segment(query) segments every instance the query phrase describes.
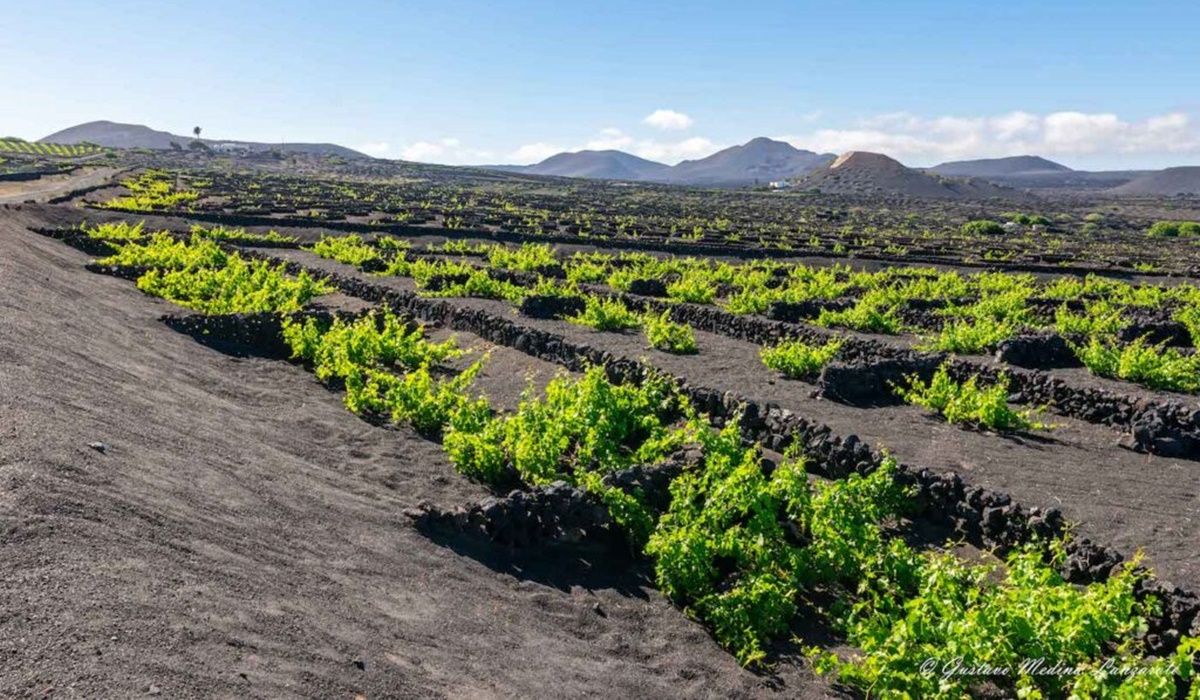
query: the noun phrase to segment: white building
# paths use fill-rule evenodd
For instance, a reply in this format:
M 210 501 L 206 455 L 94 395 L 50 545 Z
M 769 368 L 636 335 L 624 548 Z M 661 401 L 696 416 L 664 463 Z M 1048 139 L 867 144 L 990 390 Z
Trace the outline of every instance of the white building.
M 240 153 L 245 152 L 248 150 L 246 146 L 242 144 L 230 142 L 212 143 L 211 147 L 214 151 L 222 153 Z

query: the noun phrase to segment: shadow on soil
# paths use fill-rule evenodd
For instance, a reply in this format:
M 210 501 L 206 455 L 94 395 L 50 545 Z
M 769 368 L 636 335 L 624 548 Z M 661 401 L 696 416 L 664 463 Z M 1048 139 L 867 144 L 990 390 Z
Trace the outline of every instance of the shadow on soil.
M 566 592 L 577 586 L 590 590 L 612 590 L 631 598 L 650 600 L 646 590 L 653 587 L 653 576 L 648 562 L 631 556 L 622 543 L 593 541 L 576 544 L 547 544 L 525 548 L 504 547 L 480 536 L 417 521 L 417 529 L 434 543 L 480 563 L 496 572 L 539 583 Z
M 589 590 L 611 590 L 631 598 L 649 602 L 648 590 L 654 587 L 652 567 L 646 559 L 631 555 L 623 542 L 590 541 L 578 544 L 549 544 L 520 549 L 504 547 L 478 535 L 458 531 L 417 520 L 415 524 L 419 532 L 436 544 L 480 563 L 495 572 L 538 583 L 566 592 L 577 586 Z M 785 692 L 789 686 L 777 669 L 781 667 L 807 667 L 804 650 L 813 646 L 842 653 L 851 651 L 827 624 L 827 616 L 820 611 L 820 603 L 802 600 L 788 633 L 768 647 L 768 660 L 765 666 L 752 670 L 761 680 L 762 686 Z M 828 688 L 830 698 L 863 698 L 851 688 L 833 685 Z

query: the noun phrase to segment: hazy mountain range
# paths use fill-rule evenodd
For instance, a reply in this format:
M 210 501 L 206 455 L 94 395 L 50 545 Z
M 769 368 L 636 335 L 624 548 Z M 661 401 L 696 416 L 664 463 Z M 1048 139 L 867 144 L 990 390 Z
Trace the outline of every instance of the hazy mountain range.
M 835 160 L 836 154 L 820 154 L 796 148 L 787 143 L 760 137 L 741 145 L 727 148 L 701 159 L 683 161 L 673 167 L 618 151 L 584 151 L 558 154 L 536 164 L 525 166 L 486 166 L 496 169 L 527 174 L 642 181 L 701 186 L 737 186 L 783 180 L 803 175 Z
M 1001 158 L 958 161 L 947 162 L 930 168 L 929 172 L 952 177 L 979 177 L 1012 187 L 1033 189 L 1046 188 L 1106 189 L 1125 184 L 1152 171 L 1078 171 L 1041 157 L 1028 155 Z
M 585 150 L 580 152 L 559 153 L 533 165 L 524 166 L 512 165 L 483 166 L 484 168 L 529 174 L 552 176 L 635 181 L 661 180 L 672 167 L 617 150 Z
M 1200 194 L 1200 167 L 1178 167 L 1157 171 L 1079 171 L 1034 155 L 946 162 L 928 169 L 910 168 L 883 154 L 856 151 L 838 155 L 798 149 L 788 143 L 760 137 L 741 145 L 726 148 L 704 158 L 667 165 L 615 150 L 559 153 L 533 165 L 495 165 L 478 167 L 522 174 L 718 187 L 739 187 L 785 181 L 798 188 L 848 194 L 951 198 L 1022 197 L 1025 190 L 1054 189 L 1109 190 L 1115 194 L 1152 195 Z M 95 120 L 43 137 L 42 142 L 69 144 L 87 142 L 114 148 L 171 149 L 172 142 L 184 147 L 196 139 L 138 125 Z M 209 146 L 229 145 L 252 151 L 278 151 L 368 159 L 367 155 L 342 146 L 325 143 L 265 143 L 202 139 Z
M 1200 194 L 1200 167 L 1180 167 L 1157 171 L 1078 171 L 1044 158 L 1031 155 L 946 162 L 927 169 L 911 168 L 883 154 L 854 151 L 837 156 L 798 149 L 784 142 L 759 137 L 745 144 L 728 148 L 702 159 L 682 162 L 672 167 L 619 151 L 583 151 L 558 154 L 530 166 L 484 166 L 497 169 L 528 174 L 653 182 L 699 186 L 744 186 L 785 181 L 798 188 L 845 194 L 886 194 L 918 197 L 967 198 L 1020 196 L 1025 190 L 1052 189 L 1110 190 L 1120 194 L 1161 195 Z
M 920 197 L 966 198 L 1019 196 L 1024 190 L 1053 189 L 1112 190 L 1116 193 L 1154 195 L 1200 194 L 1200 167 L 1171 168 L 1161 171 L 1078 171 L 1044 158 L 1031 155 L 946 162 L 927 169 L 911 168 L 883 154 L 855 151 L 837 156 L 798 149 L 784 142 L 759 137 L 745 144 L 725 149 L 705 158 L 669 166 L 619 151 L 583 151 L 557 154 L 541 162 L 526 166 L 482 166 L 487 168 L 536 175 L 637 181 L 699 186 L 746 186 L 787 180 L 794 187 L 846 194 L 887 194 Z
M 45 143 L 72 144 L 86 142 L 110 148 L 143 148 L 157 150 L 172 149 L 172 141 L 183 148 L 196 139 L 193 135 L 175 135 L 168 132 L 155 130 L 143 125 L 127 124 L 105 121 L 93 121 L 71 127 L 54 133 L 38 140 Z M 365 154 L 339 145 L 327 143 L 268 143 L 205 139 L 201 137 L 200 141 L 211 147 L 221 144 L 227 144 L 250 151 L 278 151 L 288 153 L 306 153 L 320 155 L 336 155 L 348 158 L 368 158 Z
M 1200 166 L 1171 167 L 1160 171 L 1152 171 L 1115 188 L 1114 192 L 1122 194 L 1149 195 L 1200 194 Z

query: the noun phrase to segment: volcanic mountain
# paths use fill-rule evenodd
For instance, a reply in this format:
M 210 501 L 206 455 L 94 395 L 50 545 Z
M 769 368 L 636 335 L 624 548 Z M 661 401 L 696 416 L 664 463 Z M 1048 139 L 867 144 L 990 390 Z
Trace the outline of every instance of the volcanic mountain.
M 559 153 L 533 165 L 517 168 L 504 168 L 506 169 L 529 174 L 619 180 L 659 180 L 670 167 L 664 164 L 645 159 L 617 150 L 604 150 L 600 151 L 584 150 L 579 152 Z
M 855 195 L 887 195 L 929 198 L 991 197 L 1014 196 L 1016 192 L 982 180 L 946 178 L 909 168 L 894 159 L 882 154 L 860 151 L 851 151 L 838 156 L 833 162 L 812 172 L 794 183 L 799 187 L 829 193 Z
M 1002 177 L 1040 173 L 1053 173 L 1072 172 L 1071 168 L 1038 156 L 1026 155 L 1000 158 L 954 161 L 943 163 L 928 169 L 928 172 L 949 177 L 981 177 L 985 178 Z
M 1120 186 L 1148 173 L 1144 171 L 1091 171 L 1075 170 L 1063 165 L 1038 156 L 1027 155 L 1013 157 L 945 162 L 925 171 L 939 176 L 981 178 L 1000 185 L 1013 188 L 1046 189 L 1101 190 Z
M 670 168 L 666 180 L 671 183 L 695 185 L 743 185 L 757 182 L 764 183 L 801 176 L 833 161 L 835 154 L 820 154 L 810 151 L 798 149 L 788 143 L 760 137 L 739 146 L 727 148 L 702 159 L 684 161 Z
M 820 154 L 795 148 L 787 143 L 760 137 L 745 144 L 724 149 L 702 159 L 684 161 L 672 167 L 615 150 L 561 153 L 530 166 L 484 166 L 505 171 L 539 175 L 657 182 L 703 186 L 740 186 L 798 177 L 833 160 L 834 154 Z
M 38 142 L 62 144 L 90 143 L 111 148 L 143 148 L 155 150 L 167 150 L 172 148 L 172 142 L 184 147 L 196 139 L 191 136 L 183 136 L 153 129 L 143 125 L 118 123 L 109 121 L 94 121 L 67 128 L 44 137 Z M 303 153 L 319 155 L 336 155 L 347 158 L 368 158 L 364 154 L 342 146 L 326 143 L 271 143 L 200 139 L 204 143 L 210 146 L 218 144 L 230 144 L 251 151 L 278 151 L 288 153 Z
M 1163 170 L 1145 174 L 1110 190 L 1114 193 L 1123 194 L 1167 196 L 1182 194 L 1188 194 L 1193 195 L 1200 194 L 1200 166 L 1170 167 Z

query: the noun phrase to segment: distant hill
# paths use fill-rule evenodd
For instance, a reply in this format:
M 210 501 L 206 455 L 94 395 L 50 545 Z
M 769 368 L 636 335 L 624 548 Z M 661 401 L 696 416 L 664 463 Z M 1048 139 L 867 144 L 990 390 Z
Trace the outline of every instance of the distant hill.
M 1034 189 L 1055 189 L 1096 190 L 1111 188 L 1122 185 L 1148 172 L 1146 171 L 1100 171 L 1094 172 L 1075 170 L 1063 165 L 1038 156 L 1016 156 L 1006 158 L 984 159 L 948 162 L 929 168 L 926 172 L 949 177 L 969 177 L 982 178 L 1006 187 Z
M 820 154 L 796 148 L 787 143 L 760 137 L 739 146 L 727 148 L 704 158 L 669 166 L 619 151 L 585 151 L 558 154 L 532 166 L 490 165 L 479 168 L 525 174 L 651 182 L 698 186 L 735 187 L 784 180 L 828 191 L 893 193 L 924 197 L 1018 197 L 1016 190 L 1046 189 L 1095 191 L 1113 189 L 1156 171 L 1080 171 L 1041 157 L 1032 155 L 947 162 L 927 169 L 911 169 L 882 154 L 851 152 L 839 158 L 833 154 Z M 845 159 L 835 170 L 831 167 L 835 160 Z
M 616 150 L 584 151 L 557 154 L 534 165 L 516 168 L 510 167 L 504 169 L 528 174 L 618 180 L 651 180 L 661 178 L 669 166 Z
M 928 171 L 940 175 L 952 177 L 982 177 L 986 178 L 1025 175 L 1036 173 L 1057 173 L 1072 172 L 1071 168 L 1038 156 L 1025 155 L 1011 157 L 955 161 L 943 163 L 928 169 Z
M 982 180 L 949 178 L 931 174 L 907 167 L 886 155 L 861 151 L 851 151 L 839 156 L 830 164 L 816 170 L 795 182 L 797 187 L 829 193 L 852 195 L 885 195 L 927 198 L 979 198 L 1020 196 L 1017 192 Z
M 156 150 L 169 150 L 173 142 L 185 147 L 195 138 L 191 136 L 174 135 L 168 132 L 155 130 L 143 125 L 117 123 L 109 121 L 94 121 L 71 127 L 54 133 L 38 140 L 43 143 L 72 144 L 89 143 L 112 148 L 144 148 Z M 303 153 L 319 155 L 336 155 L 348 158 L 368 158 L 365 154 L 335 144 L 321 143 L 284 143 L 274 144 L 240 141 L 201 139 L 207 145 L 227 144 L 253 151 L 279 151 L 287 153 Z
M 560 153 L 530 166 L 480 166 L 490 169 L 536 175 L 641 181 L 704 186 L 738 186 L 786 179 L 802 175 L 833 160 L 834 154 L 819 154 L 795 148 L 788 143 L 757 137 L 746 144 L 725 149 L 702 159 L 686 161 L 670 166 L 615 150 Z
M 1195 195 L 1200 194 L 1200 166 L 1170 167 L 1163 170 L 1145 174 L 1108 191 L 1119 194 L 1171 196 L 1181 194 Z
M 670 168 L 667 172 L 666 181 L 677 184 L 700 185 L 742 185 L 788 179 L 801 176 L 833 161 L 835 154 L 818 154 L 811 151 L 798 149 L 785 142 L 759 137 L 739 146 L 727 148 L 702 159 L 684 161 Z
M 1072 170 L 1071 171 L 1018 173 L 1011 175 L 986 178 L 995 183 L 1009 187 L 1035 189 L 1086 190 L 1100 190 L 1115 187 L 1126 183 L 1149 171 L 1099 171 L 1095 172 Z

